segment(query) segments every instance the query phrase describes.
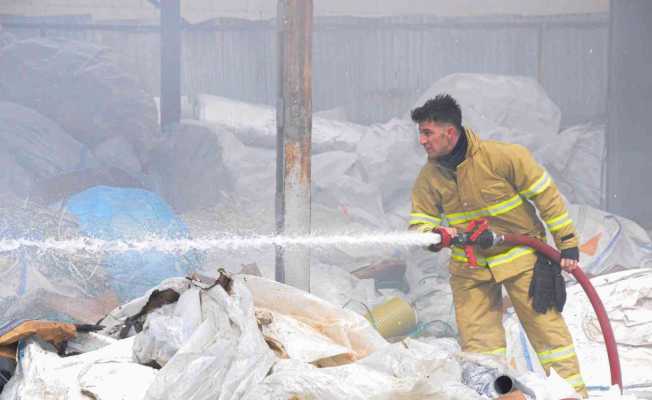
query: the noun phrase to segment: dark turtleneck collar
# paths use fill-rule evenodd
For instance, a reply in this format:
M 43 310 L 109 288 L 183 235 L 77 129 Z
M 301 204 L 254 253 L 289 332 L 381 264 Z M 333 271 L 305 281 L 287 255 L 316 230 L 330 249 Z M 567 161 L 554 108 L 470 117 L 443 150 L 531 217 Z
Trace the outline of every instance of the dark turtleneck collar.
M 452 151 L 448 154 L 437 158 L 437 162 L 442 166 L 448 169 L 455 171 L 457 167 L 465 158 L 468 146 L 468 140 L 465 131 L 464 127 L 459 127 L 459 137 L 457 142 Z

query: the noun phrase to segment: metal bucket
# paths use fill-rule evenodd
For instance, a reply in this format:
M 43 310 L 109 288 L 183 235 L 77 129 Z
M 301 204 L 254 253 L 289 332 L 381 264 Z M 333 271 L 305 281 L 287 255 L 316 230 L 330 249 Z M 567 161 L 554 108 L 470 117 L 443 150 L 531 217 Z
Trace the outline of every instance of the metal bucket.
M 393 297 L 387 301 L 372 308 L 365 316 L 365 317 L 377 330 L 384 338 L 404 336 L 411 332 L 415 329 L 417 320 L 416 312 L 406 301 L 399 297 Z

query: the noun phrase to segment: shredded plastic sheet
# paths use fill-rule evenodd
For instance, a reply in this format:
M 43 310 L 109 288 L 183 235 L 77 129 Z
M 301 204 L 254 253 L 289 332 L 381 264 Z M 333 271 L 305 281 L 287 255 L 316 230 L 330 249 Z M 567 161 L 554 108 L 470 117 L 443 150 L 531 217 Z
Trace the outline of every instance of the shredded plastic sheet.
M 265 336 L 270 337 L 281 343 L 289 358 L 308 363 L 331 357 L 339 356 L 343 356 L 349 359 L 353 357 L 347 347 L 337 344 L 329 338 L 310 325 L 288 316 L 261 308 L 258 308 L 259 311 L 269 313 L 270 322 L 262 326 L 262 331 Z
M 134 316 L 142 311 L 148 302 L 149 298 L 155 290 L 162 291 L 168 289 L 172 290 L 181 295 L 192 286 L 186 278 L 171 278 L 163 281 L 156 287 L 150 289 L 144 295 L 133 300 L 118 307 L 105 316 L 99 323 L 106 328 L 101 332 L 114 338 L 118 338 L 119 334 L 127 319 Z M 133 328 L 128 331 L 128 336 L 132 336 L 137 333 Z M 144 314 L 144 318 L 148 314 Z
M 331 339 L 334 343 L 349 349 L 355 359 L 360 359 L 388 344 L 373 327 L 361 316 L 351 311 L 337 307 L 329 303 L 301 290 L 266 279 L 253 276 L 242 276 L 243 282 L 251 292 L 256 306 L 287 315 L 316 329 L 323 335 Z
M 316 368 L 296 360 L 280 360 L 274 367 L 271 374 L 260 384 L 247 394 L 246 400 L 260 399 L 299 398 L 330 399 L 334 400 L 365 399 L 454 399 L 481 399 L 480 395 L 459 382 L 461 371 L 456 361 L 435 347 L 423 344 L 419 344 L 419 353 L 410 350 L 410 346 L 403 343 L 397 343 L 378 350 L 358 362 L 337 367 L 325 368 Z
M 19 365 L 14 375 L 0 395 L 0 400 L 36 400 L 49 399 L 86 400 L 90 397 L 100 400 L 140 400 L 152 382 L 157 370 L 135 363 L 132 359 L 132 348 L 133 338 L 128 338 L 87 353 L 63 358 L 57 355 L 50 346 L 35 339 L 28 339 L 20 351 Z
M 494 394 L 493 382 L 499 374 L 508 374 L 529 399 L 553 400 L 572 397 L 572 388 L 554 373 L 549 377 L 509 367 L 494 356 L 460 353 L 457 345 L 449 339 L 428 338 L 427 342 L 407 338 L 400 343 L 388 344 L 362 317 L 292 287 L 254 276 L 236 276 L 228 294 L 220 285 L 211 287 L 196 282 L 189 288 L 187 280 L 168 280 L 148 293 L 177 287 L 181 295 L 177 302 L 156 309 L 145 316 L 144 330 L 128 339 L 116 340 L 98 334 L 80 335 L 71 342 L 71 347 L 86 353 L 61 359 L 45 344 L 29 339 L 21 354 L 17 371 L 1 396 L 0 400 L 41 399 L 47 394 L 66 400 L 93 398 L 100 399 L 226 399 L 269 400 L 294 397 L 330 400 L 369 399 L 485 399 Z M 149 301 L 148 295 L 118 309 L 105 322 L 119 325 L 126 317 L 138 314 Z M 145 349 L 151 356 L 140 360 L 144 362 L 174 353 L 159 371 L 134 362 L 133 355 Z M 288 359 L 277 359 L 263 338 L 259 326 L 285 348 Z M 327 368 L 317 368 L 316 358 L 340 355 L 347 351 L 352 357 L 342 358 Z M 185 330 L 182 336 L 170 337 Z M 171 347 L 181 344 L 176 352 Z M 148 346 L 136 345 L 139 340 Z
M 154 361 L 160 366 L 164 366 L 174 355 L 190 338 L 202 321 L 200 298 L 200 289 L 192 288 L 181 294 L 177 303 L 164 306 L 154 311 L 148 315 L 142 331 L 136 336 L 133 349 L 135 359 L 142 364 L 148 364 Z
M 202 321 L 189 338 L 158 373 L 154 381 L 147 391 L 145 399 L 186 400 L 240 399 L 253 386 L 262 380 L 270 370 L 276 358 L 265 342 L 258 328 L 254 312 L 254 301 L 250 292 L 240 281 L 234 280 L 231 293 L 227 293 L 220 285 L 201 291 L 201 303 Z

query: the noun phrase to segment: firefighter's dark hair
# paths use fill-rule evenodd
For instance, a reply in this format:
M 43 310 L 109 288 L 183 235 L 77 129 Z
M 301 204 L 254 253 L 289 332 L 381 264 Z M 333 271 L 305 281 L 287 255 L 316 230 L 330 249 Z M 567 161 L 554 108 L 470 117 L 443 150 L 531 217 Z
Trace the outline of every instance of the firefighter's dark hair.
M 462 119 L 461 110 L 456 100 L 451 96 L 447 94 L 440 94 L 428 100 L 420 107 L 415 108 L 411 112 L 411 117 L 414 122 L 418 123 L 427 121 L 445 123 L 449 123 L 455 126 L 458 130 L 458 132 L 462 132 Z

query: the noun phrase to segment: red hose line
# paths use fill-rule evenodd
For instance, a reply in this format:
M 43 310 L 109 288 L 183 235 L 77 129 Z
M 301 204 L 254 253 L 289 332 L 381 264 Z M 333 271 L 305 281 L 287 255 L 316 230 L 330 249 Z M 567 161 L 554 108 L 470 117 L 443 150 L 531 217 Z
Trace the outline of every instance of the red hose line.
M 621 370 L 617 347 L 613 331 L 604 306 L 594 287 L 582 270 L 578 267 L 571 272 L 586 293 L 597 316 L 605 343 L 610 367 L 611 377 L 611 384 L 619 386 L 622 394 L 622 379 Z M 560 254 L 557 250 L 543 242 L 535 238 L 524 235 L 511 234 L 507 234 L 503 236 L 504 243 L 514 245 L 525 245 L 533 248 L 553 261 L 559 264 L 560 258 Z

